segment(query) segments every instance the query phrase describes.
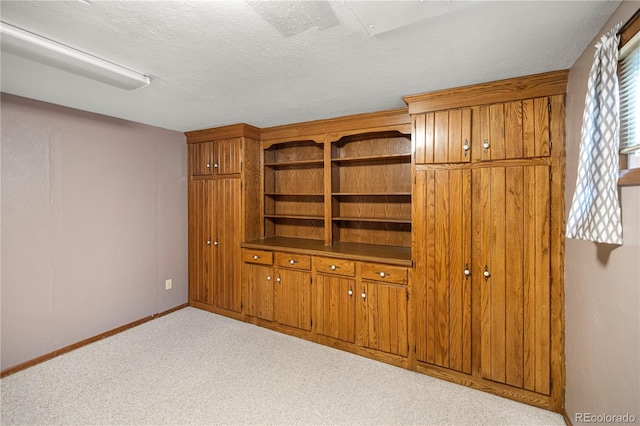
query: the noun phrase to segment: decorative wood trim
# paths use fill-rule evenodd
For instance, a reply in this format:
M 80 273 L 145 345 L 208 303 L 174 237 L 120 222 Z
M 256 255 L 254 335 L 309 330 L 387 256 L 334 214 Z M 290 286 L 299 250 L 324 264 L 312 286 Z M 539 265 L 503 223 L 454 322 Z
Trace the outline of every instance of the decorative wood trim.
M 573 426 L 573 425 L 568 413 L 567 413 L 566 409 L 563 409 L 561 413 L 567 426 Z
M 621 169 L 619 175 L 618 186 L 631 186 L 640 185 L 640 168 L 635 168 L 633 169 Z
M 82 347 L 127 330 L 155 319 L 169 314 L 189 306 L 185 303 L 165 311 L 141 319 L 78 342 L 56 350 L 49 353 L 6 369 L 0 372 L 0 379 L 54 358 Z
M 640 30 L 640 10 L 638 10 L 627 22 L 620 30 L 619 33 L 620 37 L 619 48 L 621 48 L 635 36 Z
M 523 99 L 562 94 L 566 93 L 569 70 L 561 70 L 552 72 L 468 86 L 409 96 L 403 98 L 408 105 L 410 115 L 434 111 L 475 106 Z
M 189 306 L 207 311 L 212 313 L 221 315 L 237 320 L 243 321 L 244 317 L 242 313 L 236 312 L 205 303 L 190 299 Z
M 319 143 L 325 142 L 325 134 L 335 133 L 341 136 L 347 135 L 351 132 L 366 133 L 368 128 L 372 131 L 400 129 L 408 134 L 410 130 L 411 121 L 407 108 L 397 109 L 371 113 L 367 113 L 327 119 L 271 127 L 262 129 L 262 141 L 267 143 L 276 141 L 280 142 L 298 140 L 313 140 Z
M 239 137 L 244 137 L 257 140 L 260 140 L 261 135 L 261 131 L 259 128 L 243 123 L 213 128 L 194 131 L 185 132 L 188 144 L 206 142 L 215 140 Z

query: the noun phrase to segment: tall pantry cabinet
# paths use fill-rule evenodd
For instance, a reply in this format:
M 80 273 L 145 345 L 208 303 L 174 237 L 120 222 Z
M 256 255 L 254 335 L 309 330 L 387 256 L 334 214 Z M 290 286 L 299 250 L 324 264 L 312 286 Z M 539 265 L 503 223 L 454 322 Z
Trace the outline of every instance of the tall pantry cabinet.
M 464 381 L 462 373 L 470 376 L 478 387 L 491 389 L 500 394 L 515 393 L 523 400 L 557 410 L 561 406 L 564 381 L 562 323 L 562 269 L 557 260 L 562 253 L 564 134 L 564 96 L 567 74 L 562 72 L 439 92 L 407 98 L 414 125 L 415 159 L 416 163 L 413 214 L 415 272 L 412 285 L 415 296 L 416 360 L 418 370 L 446 376 L 453 380 Z
M 243 124 L 187 133 L 189 168 L 188 194 L 189 198 L 189 299 L 192 306 L 240 318 L 243 306 L 241 280 L 240 276 L 242 263 L 240 245 L 244 240 L 257 238 L 260 231 L 260 219 L 255 207 L 260 201 L 260 156 L 259 129 Z

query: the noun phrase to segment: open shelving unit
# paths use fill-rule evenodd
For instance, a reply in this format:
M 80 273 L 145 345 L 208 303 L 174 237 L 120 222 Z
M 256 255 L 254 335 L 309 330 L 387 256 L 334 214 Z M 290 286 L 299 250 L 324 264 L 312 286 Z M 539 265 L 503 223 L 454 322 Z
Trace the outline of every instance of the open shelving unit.
M 278 236 L 324 240 L 324 146 L 313 141 L 305 140 L 272 145 L 264 150 L 264 237 Z

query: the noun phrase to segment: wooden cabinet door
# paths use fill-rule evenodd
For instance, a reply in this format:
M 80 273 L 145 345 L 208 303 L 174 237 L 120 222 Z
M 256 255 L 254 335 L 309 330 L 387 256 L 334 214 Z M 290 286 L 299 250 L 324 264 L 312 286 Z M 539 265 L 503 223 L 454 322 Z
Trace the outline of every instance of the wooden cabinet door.
M 308 331 L 311 330 L 311 272 L 282 268 L 278 268 L 276 272 L 276 282 L 274 291 L 275 295 L 275 316 L 278 323 Z
M 417 115 L 414 117 L 415 157 L 416 164 L 450 163 L 465 163 L 471 161 L 471 109 L 458 109 L 447 111 L 442 111 Z
M 247 291 L 246 313 L 251 316 L 269 321 L 273 321 L 273 288 L 274 276 L 272 267 L 256 264 L 243 263 L 243 277 Z
M 241 280 L 240 276 L 241 262 L 241 201 L 240 178 L 226 178 L 212 181 L 214 189 L 214 213 L 212 217 L 215 229 L 213 246 L 214 258 L 214 266 L 213 277 L 215 292 L 215 302 L 216 306 L 236 312 L 241 312 Z
M 475 161 L 526 158 L 549 156 L 551 147 L 549 119 L 551 105 L 547 97 L 536 98 L 496 104 L 473 108 L 473 117 L 472 154 L 474 162 Z
M 365 347 L 403 356 L 407 356 L 408 352 L 407 327 L 407 288 L 403 286 L 367 281 L 362 281 L 358 287 L 356 312 L 356 344 Z
M 472 273 L 474 288 L 479 289 L 480 307 L 480 373 L 482 377 L 548 395 L 550 388 L 550 172 L 549 166 L 520 166 L 496 167 L 475 169 L 472 176 L 473 206 L 473 262 Z
M 413 283 L 415 298 L 416 359 L 425 362 L 471 374 L 471 279 L 470 275 L 471 255 L 471 171 L 467 169 L 461 170 L 419 170 L 416 175 L 416 184 L 414 212 L 415 251 L 416 267 Z
M 355 316 L 356 282 L 354 278 L 343 277 L 338 275 L 331 275 L 317 274 L 315 279 L 316 285 L 316 297 L 317 307 L 316 311 L 317 331 L 318 334 L 330 337 L 351 343 L 355 342 Z
M 241 172 L 241 148 L 242 138 L 232 138 L 215 141 L 213 149 L 214 169 L 217 175 L 237 174 Z
M 213 281 L 213 251 L 211 221 L 213 198 L 213 186 L 211 180 L 197 180 L 189 182 L 189 194 L 189 232 L 188 238 L 189 244 L 189 296 L 190 300 L 213 305 L 214 301 Z
M 213 142 L 205 142 L 203 143 L 194 143 L 188 145 L 189 166 L 190 172 L 192 176 L 204 176 L 213 174 L 214 169 L 213 164 Z

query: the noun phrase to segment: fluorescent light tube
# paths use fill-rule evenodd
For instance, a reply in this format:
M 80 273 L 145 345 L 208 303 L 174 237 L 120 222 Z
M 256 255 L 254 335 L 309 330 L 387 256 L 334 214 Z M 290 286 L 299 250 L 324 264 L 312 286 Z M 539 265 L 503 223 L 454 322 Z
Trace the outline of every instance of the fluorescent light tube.
M 2 51 L 31 60 L 110 85 L 127 90 L 131 90 L 144 87 L 150 84 L 150 80 L 147 76 L 58 43 L 4 23 L 0 21 L 1 47 Z

